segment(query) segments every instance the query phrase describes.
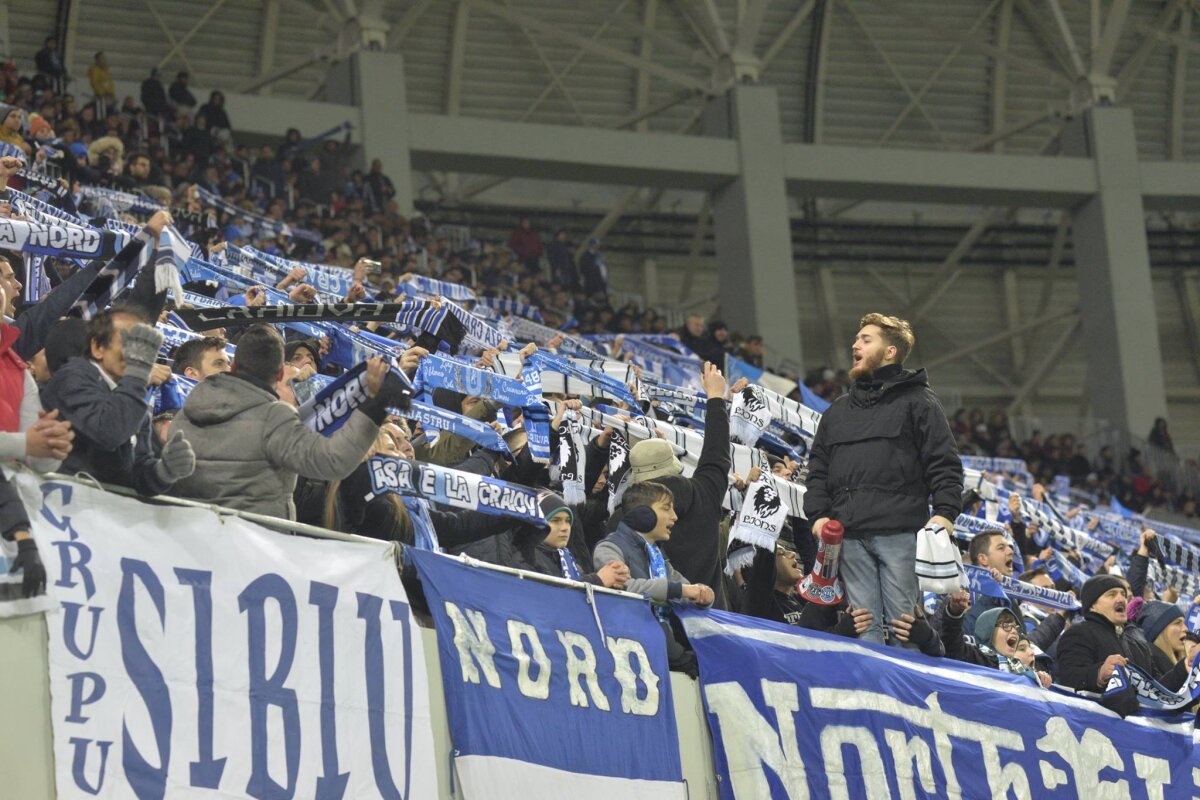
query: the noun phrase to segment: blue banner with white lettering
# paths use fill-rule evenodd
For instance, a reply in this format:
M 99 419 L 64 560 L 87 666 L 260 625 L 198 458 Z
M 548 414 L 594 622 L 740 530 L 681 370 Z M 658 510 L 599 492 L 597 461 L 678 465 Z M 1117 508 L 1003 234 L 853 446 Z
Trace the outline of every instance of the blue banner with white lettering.
M 1193 768 L 1200 766 L 1192 742 L 1192 719 L 1179 723 L 1136 717 L 1124 720 L 1088 699 L 1057 694 L 1011 674 L 723 612 L 678 610 L 699 660 L 702 690 L 712 736 L 721 798 L 1088 798 L 1153 798 L 1193 796 Z
M 573 800 L 611 800 L 615 798 L 685 798 L 663 631 L 645 601 L 518 578 L 427 551 L 411 551 L 435 620 L 456 773 L 467 797 L 510 798 L 558 797 Z

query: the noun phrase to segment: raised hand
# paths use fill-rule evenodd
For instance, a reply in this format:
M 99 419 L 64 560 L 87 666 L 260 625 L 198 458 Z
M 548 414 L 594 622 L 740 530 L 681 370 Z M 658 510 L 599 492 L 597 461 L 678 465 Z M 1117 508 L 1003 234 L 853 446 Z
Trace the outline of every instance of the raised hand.
M 381 390 L 389 370 L 390 366 L 381 355 L 368 360 L 366 369 L 367 381 L 367 393 L 370 398 L 375 398 Z
M 702 386 L 708 398 L 713 399 L 720 398 L 724 398 L 728 389 L 728 383 L 718 367 L 710 362 L 705 362 L 702 371 L 701 380 Z

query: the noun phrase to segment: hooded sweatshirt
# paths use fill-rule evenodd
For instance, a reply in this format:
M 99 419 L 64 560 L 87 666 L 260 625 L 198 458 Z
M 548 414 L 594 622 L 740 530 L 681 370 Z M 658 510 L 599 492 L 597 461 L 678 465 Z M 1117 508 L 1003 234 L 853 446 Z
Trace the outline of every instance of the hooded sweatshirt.
M 316 480 L 344 479 L 354 471 L 375 441 L 379 425 L 387 417 L 385 404 L 371 401 L 358 407 L 338 430 L 327 437 L 308 429 L 292 406 L 282 402 L 267 383 L 239 373 L 221 373 L 202 380 L 193 390 L 172 424 L 172 433 L 182 430 L 196 453 L 195 473 L 176 484 L 172 494 L 236 509 L 290 519 L 296 518 L 293 497 L 298 474 Z

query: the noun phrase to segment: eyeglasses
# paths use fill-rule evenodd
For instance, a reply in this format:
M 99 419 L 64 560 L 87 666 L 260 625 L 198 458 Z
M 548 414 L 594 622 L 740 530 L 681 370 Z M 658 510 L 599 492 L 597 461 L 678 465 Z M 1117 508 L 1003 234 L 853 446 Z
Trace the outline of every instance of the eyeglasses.
M 1020 629 L 1019 623 L 1014 620 L 1009 620 L 998 623 L 997 627 L 1004 630 L 1016 632 Z
M 777 545 L 775 553 L 780 556 L 796 556 L 796 551 L 792 549 L 786 547 L 782 545 Z

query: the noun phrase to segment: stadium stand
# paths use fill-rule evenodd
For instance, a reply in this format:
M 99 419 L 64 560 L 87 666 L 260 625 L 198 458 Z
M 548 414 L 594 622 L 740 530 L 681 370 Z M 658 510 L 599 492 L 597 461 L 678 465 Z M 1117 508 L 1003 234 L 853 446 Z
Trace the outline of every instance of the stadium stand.
M 610 288 L 603 244 L 516 214 L 507 237 L 477 237 L 426 214 L 405 215 L 379 159 L 360 170 L 354 130 L 282 130 L 271 144 L 246 145 L 220 91 L 194 97 L 186 75 L 149 74 L 136 98 L 118 94 L 103 51 L 72 81 L 48 38 L 34 73 L 0 70 L 0 287 L 5 316 L 0 335 L 3 550 L 0 617 L 48 614 L 50 709 L 58 795 L 165 796 L 185 786 L 242 796 L 446 796 L 447 764 L 422 774 L 411 766 L 449 760 L 467 797 L 680 796 L 684 773 L 706 772 L 704 796 L 913 796 L 914 777 L 929 796 L 1032 796 L 1068 783 L 1082 797 L 1107 767 L 1148 789 L 1193 787 L 1192 729 L 1200 687 L 1200 529 L 1193 528 L 1200 469 L 1179 456 L 1164 418 L 1142 440 L 1015 428 L 1004 409 L 956 408 L 948 417 L 924 369 L 905 368 L 923 327 L 875 307 L 856 315 L 849 369 L 813 364 L 800 375 L 766 356 L 777 330 L 733 330 L 721 319 L 621 298 Z M 106 692 L 145 704 L 117 751 Z M 973 768 L 955 770 L 950 735 L 983 749 Z M 800 708 L 795 685 L 832 673 Z M 751 697 L 732 675 L 735 663 L 754 679 Z M 828 726 L 796 733 L 796 713 Z M 779 666 L 790 649 L 803 666 Z M 229 755 L 243 738 L 250 756 Z

